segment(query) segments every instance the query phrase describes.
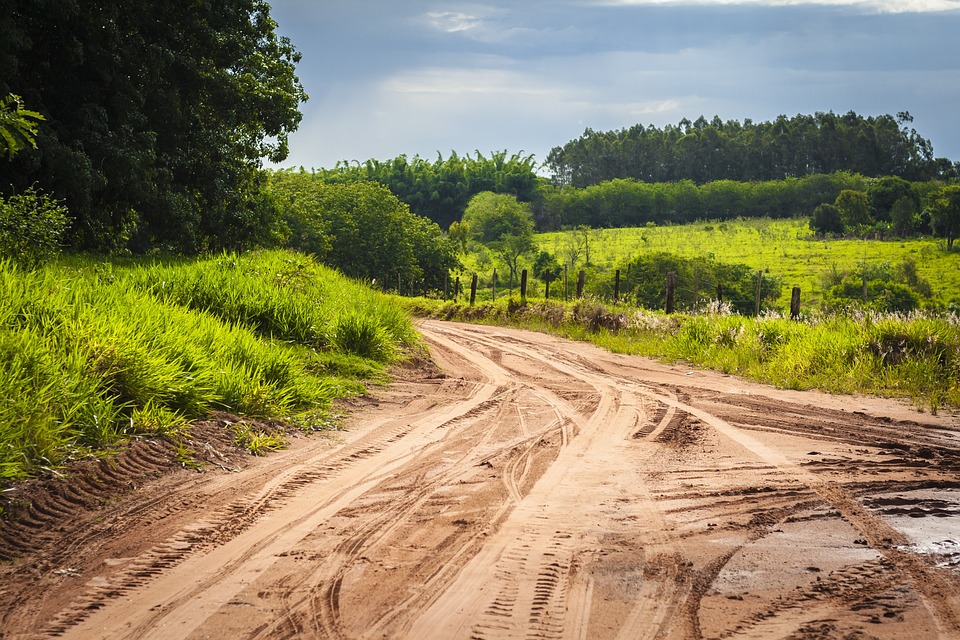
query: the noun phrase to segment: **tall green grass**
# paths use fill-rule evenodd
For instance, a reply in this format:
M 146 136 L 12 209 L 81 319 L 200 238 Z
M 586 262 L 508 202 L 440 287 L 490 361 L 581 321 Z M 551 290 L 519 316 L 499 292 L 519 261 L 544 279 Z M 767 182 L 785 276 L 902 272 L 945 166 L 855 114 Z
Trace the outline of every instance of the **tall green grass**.
M 754 318 L 712 311 L 701 314 L 667 314 L 629 307 L 615 306 L 587 299 L 568 304 L 541 301 L 521 304 L 516 299 L 469 305 L 421 299 L 406 299 L 407 308 L 415 315 L 517 326 L 593 342 L 612 351 L 660 358 L 669 362 L 685 362 L 789 389 L 818 389 L 834 393 L 869 394 L 909 399 L 920 410 L 936 412 L 942 409 L 960 410 L 960 320 L 956 315 L 888 314 L 857 312 L 809 316 L 797 322 L 774 313 Z
M 54 466 L 139 433 L 167 434 L 186 428 L 187 421 L 214 409 L 251 417 L 288 418 L 303 425 L 310 423 L 301 416 L 321 416 L 333 399 L 362 390 L 362 380 L 382 378 L 385 366 L 418 340 L 406 313 L 386 297 L 321 266 L 304 256 L 283 251 L 164 263 L 105 263 L 79 257 L 35 271 L 23 271 L 9 263 L 0 263 L 0 481 L 25 477 L 41 466 Z M 349 343 L 339 338 L 343 326 L 361 318 L 372 330 Z

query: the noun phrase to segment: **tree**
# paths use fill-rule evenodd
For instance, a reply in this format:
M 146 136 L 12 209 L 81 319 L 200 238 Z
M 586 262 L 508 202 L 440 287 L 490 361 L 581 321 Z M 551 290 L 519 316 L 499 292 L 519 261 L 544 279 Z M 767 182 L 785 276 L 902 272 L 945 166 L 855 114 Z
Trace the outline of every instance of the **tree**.
M 306 172 L 278 171 L 269 174 L 268 193 L 279 210 L 286 227 L 286 245 L 314 254 L 324 262 L 350 276 L 370 280 L 386 279 L 393 284 L 398 276 L 405 283 L 414 282 L 418 288 L 425 278 L 435 289 L 441 289 L 449 271 L 458 265 L 455 247 L 434 222 L 414 214 L 384 186 L 374 182 L 358 182 L 342 184 L 327 184 L 318 176 Z
M 897 176 L 885 176 L 871 182 L 867 190 L 870 205 L 875 214 L 876 219 L 880 221 L 892 221 L 892 210 L 895 203 L 902 198 L 912 199 L 915 209 L 920 203 L 920 199 L 911 183 Z
M 466 207 L 462 221 L 467 227 L 471 238 L 489 247 L 509 269 L 511 288 L 519 270 L 519 259 L 535 250 L 533 217 L 528 204 L 519 202 L 515 196 L 490 192 L 481 192 L 474 196 Z
M 40 113 L 25 109 L 20 96 L 10 94 L 0 99 L 0 155 L 6 155 L 8 160 L 12 160 L 17 153 L 28 146 L 36 149 L 37 122 L 45 119 Z
M 14 4 L 0 14 L 0 58 L 4 63 L 0 94 L 15 93 L 47 118 L 37 129 L 38 150 L 26 149 L 0 168 L 0 188 L 21 191 L 34 182 L 67 204 L 75 219 L 69 238 L 75 246 L 97 250 L 166 248 L 190 252 L 226 247 L 239 248 L 276 238 L 276 211 L 262 195 L 261 159 L 281 160 L 287 156 L 287 136 L 300 122 L 299 104 L 307 98 L 294 70 L 300 55 L 287 38 L 278 36 L 266 0 L 232 0 L 228 2 L 123 2 L 119 0 L 88 2 L 10 0 Z
M 844 189 L 838 196 L 835 202 L 835 206 L 839 212 L 842 221 L 846 229 L 856 229 L 862 226 L 870 225 L 873 221 L 870 209 L 869 201 L 866 193 L 848 189 Z
M 837 234 L 842 234 L 844 230 L 844 226 L 838 207 L 825 203 L 817 206 L 814 211 L 809 223 L 811 230 L 818 235 Z
M 914 201 L 911 197 L 904 196 L 895 201 L 891 208 L 890 215 L 891 221 L 894 231 L 902 237 L 910 235 L 917 227 L 919 220 L 917 213 L 917 208 Z
M 953 241 L 960 233 L 960 184 L 953 184 L 942 188 L 930 195 L 930 203 L 931 222 L 935 231 L 946 238 L 948 251 L 953 249 Z

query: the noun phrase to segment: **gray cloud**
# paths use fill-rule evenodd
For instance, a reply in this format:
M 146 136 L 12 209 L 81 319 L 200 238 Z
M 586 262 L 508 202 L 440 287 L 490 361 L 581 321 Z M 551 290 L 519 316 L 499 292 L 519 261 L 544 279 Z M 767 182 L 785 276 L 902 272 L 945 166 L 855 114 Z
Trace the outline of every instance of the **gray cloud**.
M 922 8 L 955 4 L 960 0 L 773 2 L 593 2 L 533 0 L 521 3 L 498 0 L 485 3 L 390 2 L 310 3 L 293 0 L 275 0 L 272 11 L 281 28 L 305 54 L 298 72 L 312 98 L 304 107 L 304 122 L 291 139 L 291 158 L 283 165 L 332 166 L 336 161 L 455 151 L 524 150 L 543 160 L 549 150 L 579 135 L 586 126 L 600 131 L 647 123 L 659 126 L 698 116 L 760 120 L 815 111 L 855 112 L 872 115 L 910 110 L 919 133 L 931 139 L 937 154 L 960 159 L 960 140 L 951 113 L 960 101 L 960 49 L 953 34 L 960 32 L 960 11 L 927 11 Z M 892 4 L 912 7 L 910 12 L 890 13 Z

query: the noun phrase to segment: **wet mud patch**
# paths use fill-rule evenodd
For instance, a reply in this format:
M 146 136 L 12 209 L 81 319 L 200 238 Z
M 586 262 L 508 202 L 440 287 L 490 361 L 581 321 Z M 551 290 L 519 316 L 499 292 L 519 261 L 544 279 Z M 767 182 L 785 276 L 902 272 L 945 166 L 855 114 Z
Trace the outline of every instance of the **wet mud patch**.
M 920 487 L 873 495 L 861 500 L 867 507 L 879 514 L 892 526 L 903 533 L 910 542 L 902 549 L 934 557 L 938 566 L 952 569 L 960 574 L 960 489 L 953 487 L 934 486 Z

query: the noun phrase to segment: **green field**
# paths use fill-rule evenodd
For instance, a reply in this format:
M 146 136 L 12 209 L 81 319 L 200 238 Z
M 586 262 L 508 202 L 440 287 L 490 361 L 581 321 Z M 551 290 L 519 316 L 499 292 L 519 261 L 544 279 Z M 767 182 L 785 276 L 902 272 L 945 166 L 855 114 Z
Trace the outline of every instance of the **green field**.
M 707 256 L 721 262 L 743 263 L 782 279 L 783 289 L 779 306 L 788 307 L 792 286 L 800 286 L 805 305 L 818 303 L 822 299 L 824 277 L 835 272 L 856 272 L 860 263 L 876 266 L 886 262 L 894 265 L 909 259 L 915 260 L 919 275 L 928 281 L 935 297 L 946 303 L 960 298 L 960 252 L 947 253 L 943 239 L 918 238 L 888 240 L 826 239 L 813 237 L 806 219 L 752 219 L 723 222 L 702 222 L 688 225 L 674 226 L 592 230 L 588 232 L 590 262 L 596 268 L 612 272 L 637 256 L 658 251 L 666 251 L 688 257 Z M 566 231 L 537 234 L 538 247 L 562 258 L 571 242 L 582 241 L 583 232 Z

